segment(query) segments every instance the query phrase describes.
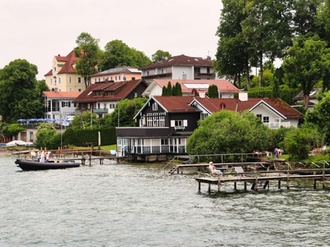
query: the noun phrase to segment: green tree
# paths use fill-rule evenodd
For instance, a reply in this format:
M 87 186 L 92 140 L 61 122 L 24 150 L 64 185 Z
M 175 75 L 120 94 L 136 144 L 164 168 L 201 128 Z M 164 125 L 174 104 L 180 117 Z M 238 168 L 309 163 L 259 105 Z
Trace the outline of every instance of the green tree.
M 133 127 L 137 125 L 134 120 L 134 117 L 146 102 L 149 99 L 145 98 L 136 98 L 132 99 L 125 99 L 118 102 L 115 109 L 111 114 L 111 126 L 124 127 Z
M 211 98 L 217 98 L 219 97 L 218 92 L 218 87 L 215 85 L 213 84 L 209 86 L 208 91 L 208 97 Z
M 283 142 L 284 146 L 284 151 L 289 154 L 291 158 L 298 159 L 304 159 L 308 157 L 309 153 L 313 147 L 321 147 L 324 143 L 324 137 L 318 130 L 317 126 L 310 124 L 304 124 L 299 128 L 291 128 L 286 134 Z
M 102 61 L 100 64 L 100 70 L 104 70 L 117 67 L 128 66 L 139 68 L 147 65 L 151 62 L 149 58 L 142 52 L 128 46 L 127 44 L 120 40 L 115 40 L 108 42 L 105 46 L 105 50 L 103 54 Z
M 171 82 L 169 81 L 167 85 L 167 90 L 166 88 L 167 96 L 169 96 L 173 95 L 173 90 Z
M 247 17 L 246 13 L 244 12 L 245 0 L 222 0 L 223 8 L 221 12 L 220 24 L 217 30 L 217 36 L 219 36 L 218 46 L 216 54 L 216 59 L 214 63 L 214 66 L 219 76 L 228 76 L 232 78 L 236 87 L 241 87 L 241 79 L 242 75 L 245 75 L 247 87 L 250 88 L 250 78 L 249 74 L 250 70 L 249 65 L 248 43 L 245 42 L 242 31 L 242 23 Z
M 96 73 L 97 71 L 97 66 L 101 56 L 101 52 L 98 44 L 99 40 L 94 38 L 89 34 L 85 32 L 83 32 L 77 37 L 76 41 L 77 47 L 73 50 L 75 51 L 75 55 L 80 59 L 76 61 L 76 66 L 75 68 L 78 74 L 82 76 L 84 78 L 85 88 L 89 87 L 91 83 L 90 78 L 90 76 Z
M 100 120 L 95 113 L 90 112 L 92 111 L 87 110 L 80 114 L 75 116 L 71 123 L 70 128 L 75 129 L 99 129 L 100 127 Z
M 182 91 L 181 84 L 177 82 L 176 83 L 173 88 L 173 91 L 172 96 L 182 96 Z
M 263 72 L 264 58 L 268 59 L 273 63 L 276 58 L 281 58 L 283 55 L 283 50 L 291 45 L 292 31 L 290 24 L 292 20 L 292 14 L 293 12 L 291 8 L 292 1 L 284 0 L 279 0 L 275 2 L 266 0 L 246 0 L 245 10 L 247 15 L 246 19 L 242 21 L 242 30 L 245 42 L 249 44 L 249 60 L 252 65 L 258 67 L 260 72 L 259 75 L 259 87 L 263 86 Z
M 23 59 L 18 59 L 11 62 L 2 69 L 0 71 L 0 113 L 3 121 L 8 123 L 13 122 L 20 118 L 41 117 L 43 116 L 43 107 L 41 95 L 36 78 L 38 71 L 36 66 Z
M 319 96 L 318 103 L 315 105 L 313 110 L 309 110 L 306 112 L 305 119 L 306 122 L 315 124 L 319 127 L 320 131 L 325 133 L 327 143 L 328 142 L 330 141 L 330 91 L 328 91 L 324 93 L 325 94 Z
M 172 56 L 169 52 L 161 50 L 157 50 L 152 56 L 152 62 L 157 62 L 161 61 L 166 60 L 172 57 Z
M 11 124 L 5 125 L 2 127 L 2 131 L 3 135 L 12 139 L 12 137 L 16 136 L 18 133 L 26 129 L 24 128 L 20 125 L 16 123 L 15 124 Z
M 47 149 L 53 148 L 52 143 L 52 141 L 57 134 L 56 130 L 53 124 L 43 123 L 38 126 L 38 130 L 36 134 L 36 138 L 35 145 L 40 148 L 49 148 Z
M 324 61 L 324 56 L 330 51 L 326 47 L 326 43 L 318 38 L 318 36 L 309 37 L 303 36 L 299 36 L 294 42 L 293 46 L 287 50 L 287 56 L 284 61 L 282 65 L 286 82 L 293 87 L 298 87 L 303 91 L 304 97 L 304 108 L 307 109 L 309 104 L 309 96 L 314 87 L 323 77 L 326 69 Z
M 187 150 L 189 154 L 211 154 L 234 153 L 244 153 L 251 152 L 254 150 L 264 150 L 269 149 L 267 145 L 269 142 L 271 134 L 270 129 L 261 122 L 253 113 L 247 112 L 242 114 L 232 111 L 222 110 L 214 114 L 199 122 L 199 126 L 188 139 Z

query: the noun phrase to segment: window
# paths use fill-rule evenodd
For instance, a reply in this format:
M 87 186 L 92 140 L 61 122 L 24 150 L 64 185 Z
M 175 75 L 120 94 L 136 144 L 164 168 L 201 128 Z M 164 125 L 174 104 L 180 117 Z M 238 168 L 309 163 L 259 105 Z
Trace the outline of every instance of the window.
M 67 101 L 63 101 L 62 103 L 62 107 L 70 107 L 71 105 L 71 103 Z
M 200 115 L 201 120 L 205 119 L 208 115 L 207 113 L 201 113 L 201 117 Z
M 152 109 L 153 111 L 157 111 L 158 109 L 158 105 L 155 101 L 152 105 Z
M 188 124 L 188 120 L 171 120 L 171 127 L 174 127 L 175 130 L 184 130 L 186 126 L 187 128 Z
M 69 77 L 69 83 L 72 83 L 72 77 Z
M 58 82 L 60 85 L 61 81 L 61 78 L 59 76 L 58 78 Z
M 56 72 L 56 67 L 55 68 L 54 66 L 53 71 Z
M 262 115 L 261 114 L 257 114 L 256 116 L 261 122 L 262 120 Z
M 269 123 L 269 117 L 268 116 L 264 116 L 263 119 L 263 123 Z
M 147 127 L 165 127 L 165 117 L 166 113 L 149 113 L 146 115 L 147 123 Z M 143 121 L 145 121 L 144 119 Z
M 78 77 L 78 83 L 81 83 L 81 77 Z

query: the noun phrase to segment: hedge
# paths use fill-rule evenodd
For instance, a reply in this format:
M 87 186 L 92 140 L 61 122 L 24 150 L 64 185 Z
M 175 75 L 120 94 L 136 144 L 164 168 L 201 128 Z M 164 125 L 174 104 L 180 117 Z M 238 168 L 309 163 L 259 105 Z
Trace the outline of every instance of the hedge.
M 100 130 L 101 138 L 101 146 L 108 145 L 116 144 L 116 134 L 115 127 L 111 127 L 113 128 L 101 129 L 86 130 L 80 129 L 76 130 L 69 128 L 63 133 L 62 142 L 63 140 L 63 145 L 85 146 L 89 146 L 92 144 L 95 146 L 99 145 L 98 144 L 98 133 Z

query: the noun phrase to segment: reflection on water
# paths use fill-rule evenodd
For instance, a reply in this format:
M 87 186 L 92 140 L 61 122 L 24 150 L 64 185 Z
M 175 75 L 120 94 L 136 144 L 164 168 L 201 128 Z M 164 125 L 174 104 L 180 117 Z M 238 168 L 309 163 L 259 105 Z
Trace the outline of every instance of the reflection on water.
M 315 190 L 300 187 L 279 191 L 275 184 L 268 193 L 234 192 L 230 185 L 225 185 L 225 192 L 218 193 L 214 191 L 209 195 L 206 187 L 198 194 L 198 185 L 191 175 L 171 175 L 158 174 L 159 165 L 98 164 L 71 169 L 29 172 L 23 172 L 14 165 L 14 157 L 0 157 L 0 189 L 1 193 L 0 210 L 0 246 L 328 246 L 330 242 L 327 231 L 330 212 L 329 207 L 330 195 L 329 190 Z

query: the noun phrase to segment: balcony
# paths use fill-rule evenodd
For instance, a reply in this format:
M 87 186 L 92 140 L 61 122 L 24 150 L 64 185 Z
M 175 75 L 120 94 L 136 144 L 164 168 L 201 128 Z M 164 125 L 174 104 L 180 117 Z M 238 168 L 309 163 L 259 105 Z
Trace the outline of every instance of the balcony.
M 166 137 L 170 135 L 172 130 L 168 127 L 117 127 L 116 129 L 116 133 L 117 137 L 135 138 L 144 137 L 146 138 L 151 137 Z
M 107 114 L 108 113 L 108 109 L 107 108 L 103 108 L 97 109 L 98 108 L 93 108 L 93 113 L 100 114 Z

